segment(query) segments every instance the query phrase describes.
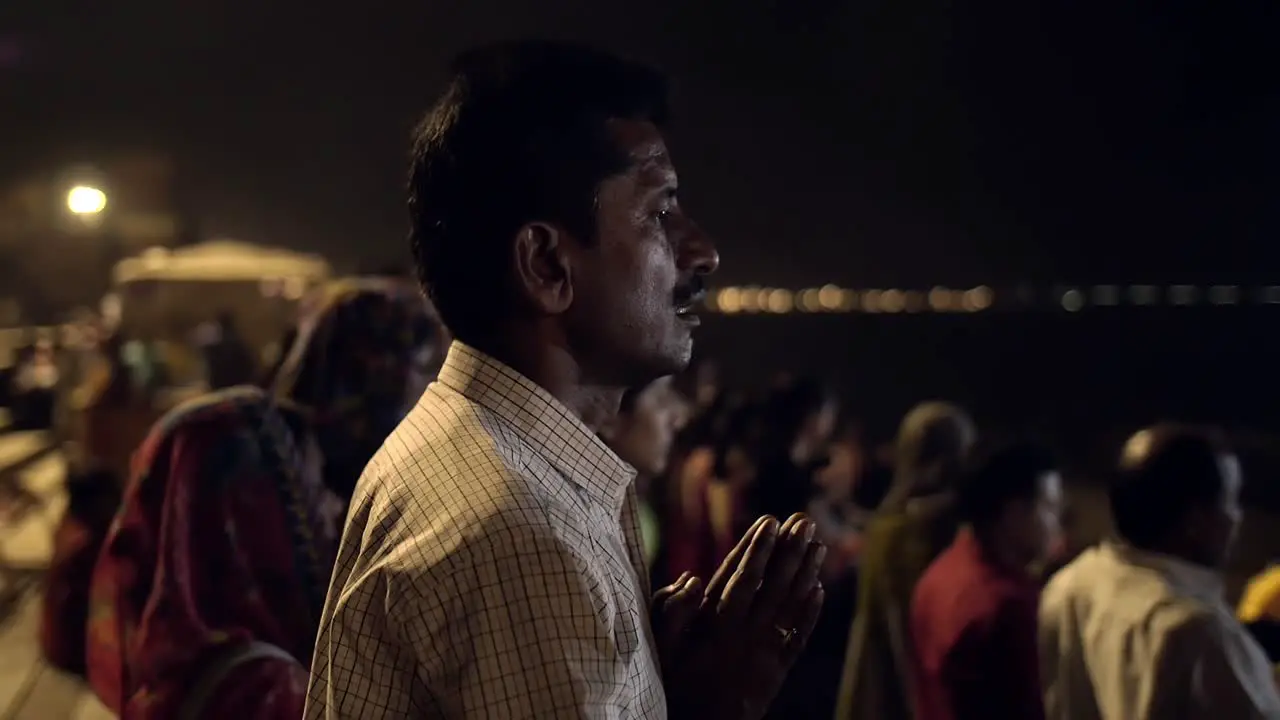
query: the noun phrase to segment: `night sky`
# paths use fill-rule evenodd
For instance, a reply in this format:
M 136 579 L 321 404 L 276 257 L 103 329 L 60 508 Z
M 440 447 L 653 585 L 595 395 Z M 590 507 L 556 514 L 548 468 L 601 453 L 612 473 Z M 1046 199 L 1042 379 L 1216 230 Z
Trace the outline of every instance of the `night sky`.
M 323 251 L 350 263 L 404 259 L 402 184 L 409 127 L 439 91 L 447 58 L 474 42 L 524 36 L 581 38 L 669 69 L 677 83 L 677 124 L 671 133 L 688 206 L 721 241 L 724 281 L 795 285 L 832 281 L 864 286 L 1070 281 L 1276 281 L 1280 256 L 1273 248 L 1280 226 L 1280 4 L 1264 0 L 1164 3 L 1158 14 L 1123 2 L 838 2 L 834 0 L 445 2 L 319 3 L 290 0 L 133 0 L 111 3 L 53 0 L 4 0 L 0 5 L 0 180 L 138 148 L 171 153 L 206 234 Z

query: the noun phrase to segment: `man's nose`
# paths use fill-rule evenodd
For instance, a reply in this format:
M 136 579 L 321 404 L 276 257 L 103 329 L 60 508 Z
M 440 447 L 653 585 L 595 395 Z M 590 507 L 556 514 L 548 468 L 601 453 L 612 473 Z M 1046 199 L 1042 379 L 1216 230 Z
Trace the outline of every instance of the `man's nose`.
M 712 237 L 694 224 L 692 231 L 682 245 L 683 267 L 697 274 L 709 274 L 715 272 L 720 264 L 720 257 Z

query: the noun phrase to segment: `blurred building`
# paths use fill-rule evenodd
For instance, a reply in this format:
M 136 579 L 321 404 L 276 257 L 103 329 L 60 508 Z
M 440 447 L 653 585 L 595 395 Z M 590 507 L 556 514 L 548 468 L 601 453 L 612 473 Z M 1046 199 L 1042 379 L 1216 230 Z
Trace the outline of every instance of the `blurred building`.
M 118 260 L 154 246 L 170 247 L 190 242 L 195 230 L 178 197 L 175 168 L 166 157 L 150 155 L 132 155 L 109 160 L 98 165 L 62 168 L 0 188 L 0 325 L 58 322 L 76 307 L 95 307 L 111 285 L 111 269 Z

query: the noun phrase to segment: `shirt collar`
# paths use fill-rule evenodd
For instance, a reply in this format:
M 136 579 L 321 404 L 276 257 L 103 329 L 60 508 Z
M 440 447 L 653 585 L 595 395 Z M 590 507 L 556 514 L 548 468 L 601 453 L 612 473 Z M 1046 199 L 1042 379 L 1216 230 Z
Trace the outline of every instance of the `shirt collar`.
M 561 474 L 584 489 L 595 499 L 616 511 L 621 508 L 637 472 L 621 459 L 571 411 L 540 386 L 513 369 L 490 356 L 460 341 L 454 340 L 437 378 L 439 382 L 480 405 L 511 425 L 532 448 Z
M 1165 578 L 1172 588 L 1182 593 L 1210 603 L 1219 604 L 1225 602 L 1225 586 L 1221 573 L 1171 555 L 1138 549 L 1116 541 L 1106 541 L 1103 546 L 1104 552 L 1109 552 L 1115 558 L 1122 562 L 1155 571 Z

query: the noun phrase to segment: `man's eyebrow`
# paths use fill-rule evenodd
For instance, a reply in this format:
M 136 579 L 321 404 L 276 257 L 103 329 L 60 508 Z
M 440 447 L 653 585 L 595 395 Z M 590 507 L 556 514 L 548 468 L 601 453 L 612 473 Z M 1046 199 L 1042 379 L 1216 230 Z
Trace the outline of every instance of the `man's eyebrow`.
M 644 189 L 645 194 L 651 196 L 659 195 L 666 196 L 674 196 L 678 188 L 678 180 L 674 171 L 663 171 L 641 172 L 640 184 Z

